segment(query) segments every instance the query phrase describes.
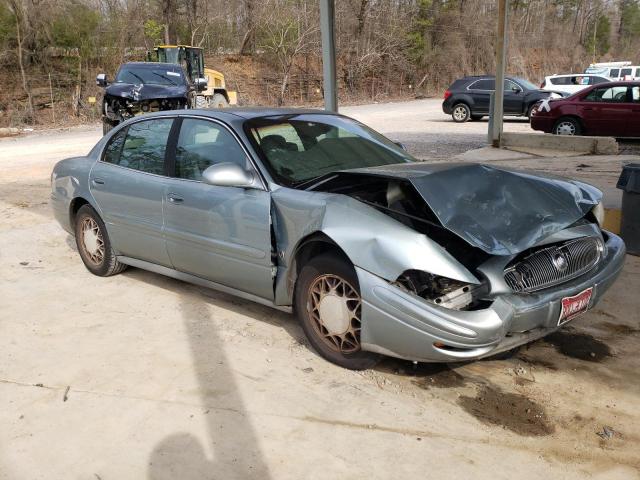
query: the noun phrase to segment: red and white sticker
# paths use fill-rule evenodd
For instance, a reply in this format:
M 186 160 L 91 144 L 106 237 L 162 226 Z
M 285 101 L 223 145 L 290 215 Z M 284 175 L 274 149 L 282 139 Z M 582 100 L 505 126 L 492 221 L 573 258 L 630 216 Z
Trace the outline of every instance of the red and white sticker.
M 562 307 L 558 322 L 558 326 L 563 324 L 583 313 L 588 309 L 593 291 L 593 287 L 591 287 L 574 296 L 562 298 Z

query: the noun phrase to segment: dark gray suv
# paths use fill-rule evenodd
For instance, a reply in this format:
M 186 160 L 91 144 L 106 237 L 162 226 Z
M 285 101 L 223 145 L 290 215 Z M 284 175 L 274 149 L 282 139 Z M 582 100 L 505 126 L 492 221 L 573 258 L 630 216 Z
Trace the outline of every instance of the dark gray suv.
M 469 76 L 455 81 L 444 93 L 443 112 L 451 115 L 454 121 L 460 123 L 472 120 L 478 120 L 490 113 L 490 97 L 495 88 L 495 76 L 484 75 L 486 76 Z M 523 116 L 530 117 L 533 106 L 541 100 L 549 97 L 553 92 L 543 91 L 527 80 L 513 77 L 506 77 L 504 88 L 504 114 L 512 116 Z

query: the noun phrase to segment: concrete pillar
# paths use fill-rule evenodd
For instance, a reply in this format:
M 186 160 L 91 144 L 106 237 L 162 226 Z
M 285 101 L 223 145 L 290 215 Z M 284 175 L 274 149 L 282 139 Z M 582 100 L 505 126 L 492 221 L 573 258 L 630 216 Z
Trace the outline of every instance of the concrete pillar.
M 501 138 L 503 129 L 504 82 L 507 45 L 508 19 L 508 0 L 498 0 L 498 26 L 496 56 L 495 91 L 495 95 L 489 124 L 491 141 L 492 147 L 501 148 Z
M 338 112 L 336 69 L 335 34 L 334 30 L 335 14 L 334 0 L 320 0 L 320 16 L 322 47 L 323 67 L 323 82 L 325 109 L 329 111 Z

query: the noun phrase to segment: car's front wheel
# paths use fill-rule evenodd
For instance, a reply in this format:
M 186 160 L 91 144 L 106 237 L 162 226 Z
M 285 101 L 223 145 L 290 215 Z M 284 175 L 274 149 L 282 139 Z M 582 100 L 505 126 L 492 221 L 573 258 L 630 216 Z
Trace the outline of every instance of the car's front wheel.
M 471 111 L 468 105 L 463 103 L 459 103 L 453 106 L 451 115 L 454 122 L 459 123 L 463 123 L 469 121 L 471 118 Z
M 559 119 L 556 123 L 553 129 L 553 133 L 557 135 L 581 135 L 582 129 L 580 123 L 574 118 L 569 117 L 565 117 Z
M 127 266 L 118 261 L 115 252 L 112 247 L 104 224 L 102 220 L 95 210 L 90 205 L 83 205 L 78 211 L 75 217 L 75 238 L 78 251 L 83 262 L 88 270 L 92 273 L 99 276 L 110 276 L 122 272 Z
M 355 370 L 363 370 L 374 366 L 380 361 L 380 355 L 362 350 L 360 341 L 362 302 L 357 276 L 354 267 L 337 255 L 331 254 L 324 254 L 314 258 L 303 267 L 296 283 L 294 307 L 303 329 L 312 346 L 324 358 L 344 368 Z

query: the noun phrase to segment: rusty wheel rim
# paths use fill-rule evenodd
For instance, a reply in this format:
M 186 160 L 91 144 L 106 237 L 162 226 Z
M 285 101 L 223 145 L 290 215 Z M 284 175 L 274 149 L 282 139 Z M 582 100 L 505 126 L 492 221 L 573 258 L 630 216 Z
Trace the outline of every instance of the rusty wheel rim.
M 99 226 L 93 218 L 89 217 L 85 217 L 82 221 L 80 231 L 81 233 L 80 244 L 86 259 L 98 267 L 103 262 L 105 250 L 103 237 Z
M 316 278 L 309 287 L 307 308 L 312 325 L 315 331 L 326 345 L 334 351 L 344 354 L 354 353 L 360 350 L 361 310 L 361 300 L 360 296 L 354 287 L 343 279 L 335 275 L 325 274 Z

